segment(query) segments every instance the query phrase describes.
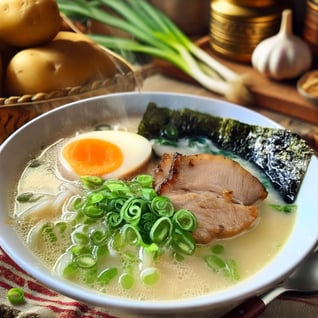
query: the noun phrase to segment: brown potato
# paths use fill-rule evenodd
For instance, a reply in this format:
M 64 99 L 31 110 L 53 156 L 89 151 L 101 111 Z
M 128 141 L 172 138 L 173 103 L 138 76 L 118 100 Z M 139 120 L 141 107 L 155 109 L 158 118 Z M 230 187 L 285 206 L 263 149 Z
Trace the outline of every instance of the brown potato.
M 61 20 L 58 7 L 56 0 L 0 0 L 0 39 L 8 44 L 19 47 L 28 47 L 38 45 L 50 41 L 58 32 L 61 24 Z
M 7 68 L 5 78 L 5 86 L 7 95 L 12 96 L 18 96 L 42 92 L 46 93 L 68 87 L 80 86 L 95 80 L 103 79 L 112 77 L 116 74 L 117 70 L 116 66 L 106 52 L 95 43 L 83 35 L 70 32 L 60 32 L 52 41 L 45 45 L 20 51 L 12 58 Z

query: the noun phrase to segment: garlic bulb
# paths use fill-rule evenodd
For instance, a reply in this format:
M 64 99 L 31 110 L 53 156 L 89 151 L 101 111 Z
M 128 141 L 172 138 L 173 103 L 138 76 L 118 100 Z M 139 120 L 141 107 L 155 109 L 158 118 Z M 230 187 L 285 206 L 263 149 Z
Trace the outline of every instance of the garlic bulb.
M 282 12 L 282 18 L 279 32 L 275 35 L 260 42 L 253 51 L 251 60 L 252 66 L 265 76 L 277 80 L 291 79 L 298 76 L 310 68 L 312 63 L 312 53 L 308 45 L 299 37 L 293 34 L 292 29 L 292 12 L 289 8 Z

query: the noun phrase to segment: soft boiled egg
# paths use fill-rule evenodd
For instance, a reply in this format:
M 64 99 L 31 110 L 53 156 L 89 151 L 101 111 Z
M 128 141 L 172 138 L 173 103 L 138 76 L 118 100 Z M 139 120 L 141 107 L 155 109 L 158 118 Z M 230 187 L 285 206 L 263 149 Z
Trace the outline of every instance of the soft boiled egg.
M 152 149 L 151 143 L 144 137 L 135 133 L 123 131 L 110 131 L 93 131 L 80 134 L 70 139 L 64 144 L 59 153 L 58 163 L 60 171 L 64 178 L 75 180 L 82 176 L 98 176 L 105 179 L 114 178 L 123 178 L 131 176 L 146 164 L 150 160 Z

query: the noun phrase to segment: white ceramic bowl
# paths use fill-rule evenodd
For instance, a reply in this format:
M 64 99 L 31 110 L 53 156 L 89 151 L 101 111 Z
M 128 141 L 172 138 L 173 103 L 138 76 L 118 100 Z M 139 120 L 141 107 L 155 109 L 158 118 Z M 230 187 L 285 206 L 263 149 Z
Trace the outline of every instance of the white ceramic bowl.
M 149 101 L 155 102 L 159 105 L 178 109 L 186 107 L 223 117 L 231 117 L 247 123 L 271 127 L 279 127 L 279 125 L 261 115 L 246 108 L 217 100 L 186 95 L 161 93 L 124 93 L 102 96 L 72 103 L 53 110 L 35 119 L 17 131 L 2 144 L 0 152 L 0 221 L 1 225 L 0 236 L 0 243 L 2 247 L 14 261 L 28 273 L 47 286 L 70 297 L 92 304 L 107 308 L 122 309 L 129 312 L 146 313 L 180 313 L 210 310 L 231 305 L 247 297 L 264 291 L 272 285 L 278 283 L 292 271 L 315 246 L 318 238 L 318 197 L 316 192 L 318 188 L 318 158 L 313 157 L 299 193 L 297 201 L 299 208 L 296 219 L 296 223 L 288 241 L 275 258 L 260 271 L 250 278 L 239 283 L 225 291 L 192 299 L 159 302 L 155 301 L 148 301 L 128 300 L 97 293 L 93 290 L 82 287 L 55 276 L 47 269 L 39 261 L 25 246 L 19 239 L 14 231 L 7 222 L 10 192 L 20 173 L 23 166 L 30 158 L 31 154 L 38 153 L 43 145 L 47 145 L 64 135 L 89 124 L 93 125 L 110 116 L 142 114 Z

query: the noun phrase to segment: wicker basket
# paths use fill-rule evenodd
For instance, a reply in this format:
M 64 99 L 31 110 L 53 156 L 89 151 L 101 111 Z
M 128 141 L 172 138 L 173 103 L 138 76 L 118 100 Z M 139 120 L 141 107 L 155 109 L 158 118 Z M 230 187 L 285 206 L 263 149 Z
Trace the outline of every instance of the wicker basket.
M 132 91 L 137 88 L 141 87 L 143 79 L 157 72 L 156 68 L 150 64 L 138 67 L 137 69 L 119 55 L 104 47 L 100 46 L 117 67 L 118 73 L 113 77 L 91 82 L 82 86 L 70 87 L 48 93 L 38 93 L 34 95 L 15 96 L 5 97 L 0 97 L 0 144 L 11 134 L 17 129 L 32 119 L 52 109 L 71 102 L 90 97 L 106 94 L 119 92 Z M 62 14 L 61 15 L 62 20 L 67 30 L 83 34 L 74 24 L 69 18 Z
M 106 54 L 110 56 L 117 67 L 118 71 L 114 77 L 91 82 L 82 86 L 70 87 L 48 93 L 38 93 L 34 95 L 15 96 L 5 97 L 0 97 L 0 144 L 11 134 L 17 129 L 32 119 L 52 109 L 71 102 L 90 97 L 106 94 L 120 92 L 131 91 L 140 88 L 144 79 L 157 71 L 152 64 L 141 66 L 136 69 L 120 56 L 109 50 L 104 48 Z
M 135 89 L 137 85 L 136 72 L 131 71 L 131 72 L 123 74 L 119 73 L 112 78 L 92 82 L 84 86 L 73 87 L 49 93 L 40 93 L 33 95 L 17 96 L 13 96 L 6 98 L 0 98 L 0 143 L 1 143 L 18 128 L 25 124 L 25 123 L 41 114 L 59 106 L 78 100 L 99 95 L 118 92 L 131 91 Z

